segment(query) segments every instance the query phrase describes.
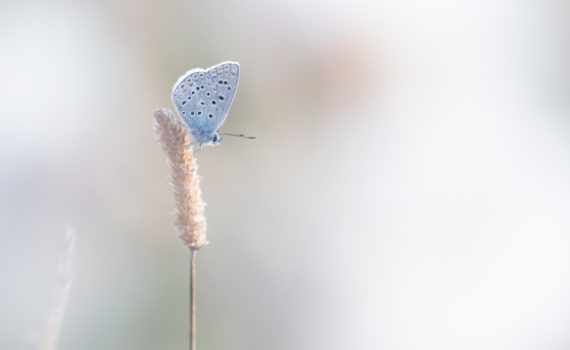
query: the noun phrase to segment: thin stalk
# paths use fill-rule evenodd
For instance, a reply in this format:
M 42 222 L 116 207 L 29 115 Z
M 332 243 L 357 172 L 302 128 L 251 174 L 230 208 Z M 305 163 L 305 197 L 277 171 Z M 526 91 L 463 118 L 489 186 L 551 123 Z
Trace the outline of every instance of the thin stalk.
M 197 251 L 192 247 L 190 247 L 190 289 L 190 309 L 189 307 L 190 315 L 190 325 L 189 344 L 190 350 L 196 350 L 196 287 L 196 255 Z

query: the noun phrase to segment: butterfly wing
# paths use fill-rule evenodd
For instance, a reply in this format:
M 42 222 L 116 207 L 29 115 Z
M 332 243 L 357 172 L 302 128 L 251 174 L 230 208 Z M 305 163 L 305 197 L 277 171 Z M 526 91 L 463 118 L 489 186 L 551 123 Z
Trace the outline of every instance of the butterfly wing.
M 216 93 L 215 98 L 216 113 L 214 118 L 216 127 L 215 132 L 219 129 L 225 120 L 234 98 L 237 89 L 239 78 L 239 64 L 236 62 L 231 62 L 224 62 L 209 68 L 206 72 L 212 79 L 215 85 L 214 93 Z
M 202 69 L 198 68 L 189 71 L 178 80 L 173 89 L 172 94 L 172 100 L 178 113 L 187 125 L 194 140 L 202 143 L 212 141 L 213 136 L 223 122 L 225 116 L 220 120 L 218 113 L 218 96 L 217 87 L 212 78 L 207 72 Z

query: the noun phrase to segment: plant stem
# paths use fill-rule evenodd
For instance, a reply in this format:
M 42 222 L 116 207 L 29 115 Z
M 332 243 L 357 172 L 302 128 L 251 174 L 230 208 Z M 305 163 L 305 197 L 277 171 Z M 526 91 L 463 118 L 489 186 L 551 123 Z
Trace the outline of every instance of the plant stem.
M 196 350 L 196 287 L 196 255 L 197 251 L 192 247 L 190 247 L 190 296 L 190 325 L 189 344 L 190 350 Z

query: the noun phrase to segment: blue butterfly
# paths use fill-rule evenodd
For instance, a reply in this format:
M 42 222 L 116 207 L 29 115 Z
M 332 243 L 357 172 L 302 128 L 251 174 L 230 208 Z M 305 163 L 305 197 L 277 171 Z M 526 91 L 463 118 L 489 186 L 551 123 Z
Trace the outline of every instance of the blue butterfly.
M 200 145 L 200 149 L 207 145 L 218 145 L 222 139 L 221 135 L 237 136 L 251 139 L 255 137 L 247 137 L 242 134 L 220 134 L 219 130 L 226 118 L 234 98 L 238 86 L 240 66 L 237 62 L 227 61 L 204 70 L 200 68 L 194 68 L 179 78 L 173 88 L 172 95 L 172 100 L 179 115 L 186 124 L 193 139 Z

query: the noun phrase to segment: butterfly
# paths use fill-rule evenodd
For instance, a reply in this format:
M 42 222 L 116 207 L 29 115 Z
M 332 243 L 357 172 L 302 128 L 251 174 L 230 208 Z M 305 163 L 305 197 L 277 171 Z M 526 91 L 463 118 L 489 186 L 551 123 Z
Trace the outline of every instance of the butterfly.
M 247 137 L 242 134 L 220 134 L 219 130 L 226 118 L 234 98 L 238 85 L 240 68 L 239 63 L 226 61 L 206 69 L 196 68 L 190 70 L 178 79 L 173 88 L 171 98 L 178 113 L 188 128 L 191 135 L 195 142 L 199 143 L 200 149 L 207 145 L 216 145 L 220 143 L 223 135 L 235 136 L 247 138 L 255 137 Z

